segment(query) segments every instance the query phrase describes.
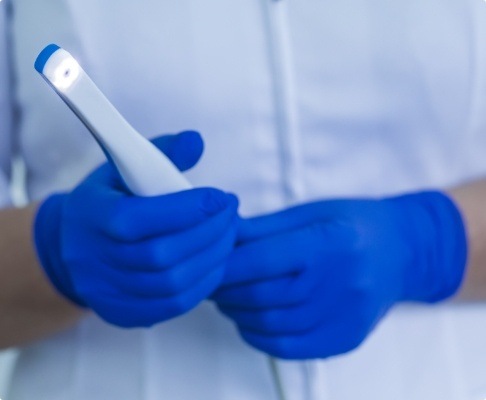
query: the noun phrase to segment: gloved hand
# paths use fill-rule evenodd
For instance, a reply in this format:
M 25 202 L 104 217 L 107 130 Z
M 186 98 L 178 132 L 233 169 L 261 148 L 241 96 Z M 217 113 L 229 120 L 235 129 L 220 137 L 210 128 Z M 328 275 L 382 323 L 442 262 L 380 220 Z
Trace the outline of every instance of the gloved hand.
M 58 291 L 77 304 L 91 309 L 107 322 L 123 327 L 150 326 L 187 312 L 209 296 L 220 283 L 224 275 L 225 260 L 233 249 L 236 232 L 238 203 L 235 196 L 212 188 L 195 189 L 156 197 L 137 197 L 127 193 L 121 180 L 113 167 L 107 163 L 97 169 L 70 193 L 52 195 L 41 205 L 36 216 L 34 236 L 39 258 L 46 273 Z M 203 144 L 198 133 L 185 132 L 179 135 L 160 137 L 153 142 L 160 150 L 165 152 L 180 169 L 187 169 L 196 163 L 202 154 Z
M 382 200 L 345 200 L 323 201 L 296 207 L 275 214 L 241 221 L 239 244 L 229 259 L 224 283 L 213 296 L 220 310 L 235 322 L 244 340 L 254 347 L 277 357 L 288 359 L 322 358 L 347 352 L 357 347 L 392 306 L 403 301 L 436 302 L 451 296 L 459 287 L 466 263 L 466 239 L 462 219 L 456 207 L 448 197 L 438 192 L 425 192 Z

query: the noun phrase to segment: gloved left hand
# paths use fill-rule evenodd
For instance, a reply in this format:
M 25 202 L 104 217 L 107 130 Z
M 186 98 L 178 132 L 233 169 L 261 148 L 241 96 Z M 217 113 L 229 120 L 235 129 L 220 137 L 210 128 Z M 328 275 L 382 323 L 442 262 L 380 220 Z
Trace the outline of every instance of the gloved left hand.
M 203 301 L 219 286 L 224 275 L 226 259 L 233 249 L 238 221 L 237 211 L 238 201 L 235 196 L 213 188 L 198 188 L 160 196 L 138 197 L 128 192 L 119 175 L 110 163 L 104 163 L 71 191 L 50 196 L 39 206 L 35 220 L 33 237 L 41 267 L 55 288 L 68 299 L 80 306 L 88 307 L 108 323 L 125 328 L 153 326 L 186 313 Z M 187 169 L 197 162 L 202 153 L 203 143 L 200 135 L 194 132 L 186 132 L 173 136 L 162 136 L 153 141 L 154 145 L 163 152 L 181 169 Z
M 289 359 L 323 358 L 352 350 L 361 343 L 377 323 L 394 304 L 403 301 L 437 302 L 450 296 L 459 288 L 466 262 L 466 236 L 461 216 L 452 201 L 441 192 L 424 192 L 383 200 L 345 200 L 323 201 L 296 207 L 276 214 L 240 221 L 240 243 L 228 260 L 224 285 L 212 296 L 222 312 L 235 322 L 244 340 L 254 347 L 277 357 Z

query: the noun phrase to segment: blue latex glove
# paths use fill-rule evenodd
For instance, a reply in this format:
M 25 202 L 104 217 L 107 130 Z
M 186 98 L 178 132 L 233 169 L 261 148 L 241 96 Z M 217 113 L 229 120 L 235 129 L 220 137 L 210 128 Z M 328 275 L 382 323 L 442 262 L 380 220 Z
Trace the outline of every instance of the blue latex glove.
M 244 340 L 254 347 L 277 357 L 289 359 L 323 358 L 347 352 L 357 347 L 392 306 L 398 302 L 407 301 L 436 302 L 451 296 L 459 287 L 466 264 L 466 240 L 462 219 L 457 209 L 448 197 L 438 192 L 426 192 L 381 200 L 349 200 L 323 201 L 296 207 L 276 214 L 241 221 L 240 243 L 229 259 L 224 284 L 213 296 L 222 312 L 235 322 Z
M 123 327 L 149 326 L 185 313 L 210 295 L 221 282 L 224 275 L 225 260 L 233 249 L 236 232 L 238 203 L 235 196 L 212 188 L 195 189 L 157 197 L 138 197 L 128 194 L 115 169 L 108 163 L 98 168 L 70 193 L 53 195 L 42 204 L 37 213 L 34 232 L 39 259 L 46 273 L 58 291 L 78 305 L 89 307 L 107 322 Z M 203 144 L 198 133 L 185 132 L 179 135 L 160 137 L 153 142 L 161 150 L 165 152 L 180 169 L 187 169 L 196 163 L 202 154 Z

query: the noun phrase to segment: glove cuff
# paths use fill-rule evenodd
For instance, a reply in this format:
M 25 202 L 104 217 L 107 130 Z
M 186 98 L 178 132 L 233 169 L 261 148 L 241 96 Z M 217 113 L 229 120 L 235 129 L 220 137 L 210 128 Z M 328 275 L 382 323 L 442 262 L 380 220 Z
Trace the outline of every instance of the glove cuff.
M 409 233 L 415 237 L 410 238 L 417 244 L 418 251 L 415 255 L 413 268 L 416 273 L 406 273 L 408 280 L 405 285 L 404 292 L 405 300 L 419 301 L 433 303 L 446 299 L 456 293 L 462 282 L 466 267 L 467 259 L 467 241 L 465 225 L 459 210 L 451 198 L 441 192 L 433 191 L 409 195 L 398 198 L 398 201 L 407 201 L 410 213 L 407 213 L 408 223 L 413 229 Z M 410 200 L 412 195 L 415 201 Z M 409 208 L 413 204 L 413 209 Z
M 34 237 L 34 241 L 38 259 L 46 275 L 58 292 L 75 304 L 82 307 L 86 307 L 83 301 L 80 300 L 76 294 L 71 280 L 66 268 L 63 264 L 61 256 L 61 220 L 62 210 L 65 194 L 57 194 L 49 197 L 40 205 L 35 218 L 33 231 Z

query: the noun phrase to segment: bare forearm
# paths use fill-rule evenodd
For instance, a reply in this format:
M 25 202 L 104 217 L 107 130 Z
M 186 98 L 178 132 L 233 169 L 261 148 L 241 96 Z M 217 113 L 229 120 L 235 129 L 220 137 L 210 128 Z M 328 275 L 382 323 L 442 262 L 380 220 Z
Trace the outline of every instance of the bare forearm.
M 8 209 L 0 211 L 0 348 L 4 348 L 21 345 L 41 338 L 67 327 L 72 324 L 82 315 L 82 311 L 70 303 L 58 294 L 47 279 L 37 261 L 31 237 L 32 222 L 36 207 L 33 205 L 26 208 L 18 209 Z
M 465 220 L 469 245 L 468 264 L 465 279 L 461 290 L 460 290 L 458 298 L 462 300 L 473 301 L 482 301 L 486 300 L 486 180 L 481 180 L 458 187 L 449 191 L 449 193 L 456 202 L 460 209 Z

